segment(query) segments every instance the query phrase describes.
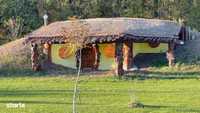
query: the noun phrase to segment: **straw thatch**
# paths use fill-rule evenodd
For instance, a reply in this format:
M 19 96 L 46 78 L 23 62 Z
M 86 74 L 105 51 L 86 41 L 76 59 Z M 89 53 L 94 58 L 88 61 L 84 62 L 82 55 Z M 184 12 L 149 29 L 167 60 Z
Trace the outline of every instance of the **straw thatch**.
M 178 38 L 181 28 L 178 24 L 172 21 L 165 20 L 151 19 L 129 18 L 97 18 L 93 19 L 84 19 L 80 20 L 80 22 L 88 26 L 89 30 L 87 41 L 89 43 L 109 42 L 119 40 L 119 39 L 126 40 L 145 41 L 149 41 L 168 42 L 174 40 L 178 40 Z M 46 26 L 44 26 L 40 28 L 32 33 L 28 35 L 28 39 L 30 42 L 30 40 L 34 42 L 40 41 L 41 42 L 47 41 L 54 42 L 62 42 L 64 41 L 63 32 L 72 29 L 72 21 L 61 21 L 59 22 L 55 22 Z

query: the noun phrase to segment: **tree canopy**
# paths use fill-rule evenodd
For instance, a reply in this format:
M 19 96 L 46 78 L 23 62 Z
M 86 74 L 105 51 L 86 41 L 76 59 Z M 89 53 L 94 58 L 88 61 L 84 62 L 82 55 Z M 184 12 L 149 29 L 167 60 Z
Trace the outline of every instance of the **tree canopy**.
M 184 19 L 187 25 L 200 30 L 200 12 L 199 14 L 200 8 L 200 0 L 0 0 L 0 44 L 2 43 L 1 39 L 11 40 L 14 38 L 20 37 L 25 34 L 30 32 L 35 29 L 36 29 L 43 24 L 43 16 L 46 12 L 49 16 L 49 21 L 52 22 L 62 20 L 66 20 L 70 17 L 75 16 L 79 18 L 85 18 L 108 17 L 128 17 L 149 18 L 153 18 L 168 19 L 173 20 Z

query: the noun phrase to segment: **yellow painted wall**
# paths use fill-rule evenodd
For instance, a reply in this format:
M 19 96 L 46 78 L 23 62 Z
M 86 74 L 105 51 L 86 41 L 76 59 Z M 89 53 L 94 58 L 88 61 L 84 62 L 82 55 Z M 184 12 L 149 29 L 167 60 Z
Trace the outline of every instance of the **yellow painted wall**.
M 100 65 L 99 69 L 102 70 L 109 70 L 113 68 L 114 68 L 115 60 L 113 55 L 114 53 L 112 52 L 110 53 L 112 57 L 109 57 L 105 54 L 108 54 L 108 51 L 112 49 L 109 49 L 110 47 L 114 48 L 112 50 L 114 51 L 115 49 L 115 44 L 99 44 L 99 47 L 101 55 L 100 61 Z M 166 52 L 168 48 L 168 44 L 161 43 L 158 47 L 154 48 L 151 48 L 148 43 L 134 43 L 133 46 L 133 50 L 134 56 L 135 56 L 140 53 L 159 53 Z
M 73 46 L 66 44 L 53 44 L 51 48 L 51 52 L 52 60 L 53 63 L 62 65 L 68 67 L 76 69 L 75 54 L 75 50 L 73 47 Z M 115 61 L 114 56 L 115 48 L 115 44 L 99 44 L 100 54 L 101 52 L 100 64 L 99 69 L 102 70 L 109 70 L 113 68 L 114 68 Z M 134 43 L 133 46 L 133 51 L 134 55 L 137 55 L 139 53 L 157 53 L 166 52 L 168 48 L 168 45 L 166 44 L 160 44 L 159 47 L 155 48 L 151 48 L 148 43 Z M 59 54 L 62 53 L 64 54 Z M 63 49 L 64 48 L 66 49 Z
M 100 61 L 99 70 L 112 70 L 110 69 L 114 68 L 115 60 L 114 56 L 115 52 L 115 44 L 99 44 L 99 49 L 101 54 Z
M 148 43 L 134 43 L 133 46 L 133 51 L 134 55 L 136 55 L 140 53 L 159 53 L 166 52 L 168 49 L 168 44 L 162 43 L 158 46 L 160 47 L 152 48 L 150 47 Z
M 52 62 L 56 64 L 62 65 L 68 67 L 76 69 L 74 68 L 76 68 L 75 55 L 75 49 L 73 48 L 74 47 L 68 44 L 53 44 L 51 48 L 51 50 Z M 68 51 L 69 49 L 71 51 Z M 63 49 L 64 48 L 66 49 Z M 68 47 L 68 50 L 67 49 Z M 64 54 L 61 54 L 62 53 Z

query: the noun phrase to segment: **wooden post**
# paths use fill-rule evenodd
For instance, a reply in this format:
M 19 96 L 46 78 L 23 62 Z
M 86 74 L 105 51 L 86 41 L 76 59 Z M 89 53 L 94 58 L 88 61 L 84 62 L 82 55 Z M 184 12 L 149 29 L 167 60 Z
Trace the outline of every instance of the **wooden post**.
M 48 63 L 52 63 L 52 59 L 51 52 L 52 45 L 50 43 L 48 50 Z
M 46 56 L 47 54 L 47 62 L 50 63 L 51 63 L 51 44 L 45 43 L 43 46 L 43 52 Z
M 174 60 L 175 62 L 174 49 L 175 44 L 173 43 L 168 43 L 168 50 L 166 54 L 167 55 L 168 63 L 169 67 L 173 67 L 175 65 Z
M 124 72 L 123 67 L 123 43 L 121 42 L 116 42 L 115 49 L 115 57 L 116 67 L 115 71 L 116 75 L 120 77 L 121 76 L 122 76 Z
M 123 50 L 124 54 L 124 69 L 127 70 L 131 69 L 132 68 L 133 54 L 133 42 L 131 41 L 128 41 L 124 42 L 124 52 Z
M 95 55 L 95 57 L 94 68 L 92 69 L 97 70 L 98 70 L 99 65 L 100 61 L 100 53 L 98 44 L 93 44 L 93 48 Z
M 38 45 L 36 44 L 31 44 L 31 55 L 32 69 L 34 71 L 39 71 L 41 67 L 39 61 L 39 56 L 38 49 Z

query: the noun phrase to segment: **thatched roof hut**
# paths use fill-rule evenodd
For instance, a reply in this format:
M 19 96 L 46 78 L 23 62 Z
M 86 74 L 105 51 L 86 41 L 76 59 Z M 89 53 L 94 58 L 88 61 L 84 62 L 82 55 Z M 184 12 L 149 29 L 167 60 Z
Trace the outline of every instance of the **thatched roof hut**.
M 85 40 L 86 44 L 92 45 L 92 49 L 88 49 L 86 53 L 92 55 L 85 55 L 85 61 L 88 66 L 96 69 L 99 65 L 100 58 L 100 54 L 98 44 L 105 43 L 115 43 L 114 54 L 115 52 L 116 69 L 116 73 L 120 75 L 123 73 L 123 64 L 124 62 L 127 68 L 131 68 L 133 59 L 133 42 L 139 43 L 144 42 L 151 43 L 152 47 L 157 47 L 161 43 L 167 43 L 168 45 L 167 57 L 169 61 L 169 66 L 173 65 L 174 58 L 173 51 L 175 45 L 180 44 L 181 40 L 185 36 L 183 32 L 184 32 L 183 28 L 175 22 L 167 20 L 152 19 L 130 18 L 95 18 L 93 19 L 82 19 L 77 21 L 81 22 L 79 23 L 87 26 L 88 30 L 87 36 L 85 36 Z M 36 56 L 38 56 L 37 49 L 37 44 L 63 44 L 68 43 L 69 39 L 65 34 L 71 33 L 71 29 L 75 29 L 73 25 L 74 20 L 72 21 L 61 21 L 52 23 L 46 26 L 43 26 L 37 30 L 29 34 L 26 42 L 30 42 L 33 44 L 32 53 L 32 65 L 33 69 L 37 69 L 38 63 Z M 51 51 L 49 48 L 49 55 L 51 55 Z M 88 58 L 92 59 L 94 60 L 88 60 Z M 90 62 L 90 64 L 87 63 Z

